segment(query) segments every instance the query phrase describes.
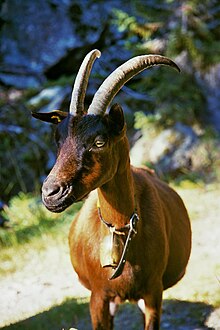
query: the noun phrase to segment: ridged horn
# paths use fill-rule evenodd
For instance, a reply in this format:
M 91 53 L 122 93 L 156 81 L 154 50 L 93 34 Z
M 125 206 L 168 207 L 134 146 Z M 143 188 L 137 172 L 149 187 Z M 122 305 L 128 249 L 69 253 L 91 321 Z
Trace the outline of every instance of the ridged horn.
M 99 50 L 95 49 L 88 53 L 84 59 L 77 74 L 74 85 L 72 93 L 69 111 L 72 115 L 78 114 L 82 115 L 84 112 L 84 101 L 87 87 L 90 74 L 94 61 L 101 56 L 101 52 Z
M 139 73 L 144 70 L 150 67 L 157 65 L 165 65 L 170 66 L 174 68 L 179 71 L 180 71 L 179 67 L 170 59 L 166 57 L 158 55 L 144 55 L 140 56 L 137 56 L 129 60 L 120 66 L 115 70 L 106 78 L 97 91 L 94 96 L 91 105 L 89 106 L 88 113 L 91 114 L 99 114 L 103 115 L 107 109 L 107 108 L 115 96 L 120 90 L 126 82 Z

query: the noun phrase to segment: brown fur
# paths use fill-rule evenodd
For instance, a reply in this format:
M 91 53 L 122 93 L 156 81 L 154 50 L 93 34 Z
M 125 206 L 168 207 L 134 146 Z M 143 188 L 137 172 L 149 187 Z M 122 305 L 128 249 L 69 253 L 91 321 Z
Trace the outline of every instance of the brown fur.
M 90 194 L 78 216 L 73 222 L 70 230 L 69 239 L 71 258 L 73 266 L 82 284 L 92 291 L 90 306 L 93 328 L 107 330 L 112 328 L 113 320 L 109 313 L 109 301 L 115 301 L 118 297 L 123 301 L 127 299 L 136 301 L 143 298 L 146 306 L 145 321 L 145 329 L 159 329 L 162 295 L 162 291 L 178 282 L 184 275 L 190 252 L 191 244 L 191 234 L 188 216 L 182 201 L 175 191 L 166 184 L 160 181 L 149 169 L 130 167 L 126 137 L 120 144 L 118 157 L 124 156 L 116 174 L 110 181 Z M 138 224 L 138 234 L 132 241 L 124 270 L 121 276 L 111 281 L 109 279 L 113 271 L 111 268 L 103 269 L 100 264 L 99 255 L 101 236 L 101 225 L 97 210 L 97 200 L 99 196 L 102 213 L 105 219 L 116 227 L 121 228 L 128 220 L 134 209 L 136 203 L 140 220 Z

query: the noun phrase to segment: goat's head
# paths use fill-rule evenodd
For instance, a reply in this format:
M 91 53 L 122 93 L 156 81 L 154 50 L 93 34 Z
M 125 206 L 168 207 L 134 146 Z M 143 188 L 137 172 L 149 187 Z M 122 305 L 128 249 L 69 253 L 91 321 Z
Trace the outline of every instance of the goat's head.
M 54 212 L 60 212 L 73 203 L 82 199 L 91 191 L 101 186 L 111 179 L 117 171 L 119 159 L 117 154 L 124 151 L 119 148 L 120 142 L 125 135 L 125 128 L 123 111 L 118 104 L 113 105 L 108 114 L 105 114 L 106 110 L 114 97 L 128 80 L 140 72 L 152 66 L 162 64 L 174 67 L 179 70 L 178 66 L 172 61 L 165 57 L 157 55 L 146 55 L 134 57 L 120 66 L 107 77 L 95 94 L 87 112 L 84 107 L 84 100 L 89 77 L 92 66 L 96 58 L 100 56 L 99 50 L 92 50 L 85 58 L 76 77 L 72 94 L 69 113 L 60 111 L 53 111 L 50 113 L 33 113 L 33 117 L 49 122 L 57 124 L 56 135 L 56 140 L 58 147 L 58 154 L 56 162 L 53 168 L 43 184 L 42 191 L 43 202 L 48 209 Z

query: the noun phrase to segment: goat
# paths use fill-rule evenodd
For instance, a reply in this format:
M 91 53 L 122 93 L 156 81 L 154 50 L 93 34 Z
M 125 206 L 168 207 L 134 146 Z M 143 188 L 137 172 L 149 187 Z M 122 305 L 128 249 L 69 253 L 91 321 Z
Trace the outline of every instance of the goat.
M 42 201 L 51 212 L 61 212 L 73 203 L 77 202 L 88 196 L 81 210 L 72 223 L 69 235 L 70 252 L 72 264 L 83 285 L 91 291 L 90 311 L 93 329 L 113 330 L 114 306 L 126 300 L 138 302 L 140 300 L 144 301 L 145 329 L 159 330 L 160 326 L 162 291 L 177 283 L 184 275 L 191 249 L 191 232 L 189 219 L 185 206 L 177 193 L 145 167 L 137 168 L 130 165 L 128 140 L 126 136 L 126 127 L 122 107 L 117 104 L 112 105 L 107 115 L 106 110 L 115 96 L 127 81 L 140 72 L 154 65 L 167 65 L 179 70 L 178 66 L 168 58 L 158 55 L 145 55 L 134 57 L 120 66 L 107 77 L 97 91 L 87 111 L 84 106 L 84 100 L 90 73 L 95 59 L 101 55 L 98 50 L 92 50 L 84 59 L 76 78 L 72 94 L 69 113 L 58 111 L 47 113 L 33 113 L 34 117 L 57 125 L 55 137 L 58 145 L 58 155 L 54 166 L 42 186 Z

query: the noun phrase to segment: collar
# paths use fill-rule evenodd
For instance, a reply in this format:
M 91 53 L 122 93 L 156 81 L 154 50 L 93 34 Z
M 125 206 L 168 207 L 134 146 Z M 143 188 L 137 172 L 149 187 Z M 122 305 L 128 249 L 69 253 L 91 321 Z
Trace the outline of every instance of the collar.
M 137 233 L 137 225 L 139 218 L 138 214 L 137 214 L 136 210 L 135 210 L 130 218 L 129 223 L 127 224 L 123 227 L 119 229 L 117 229 L 111 224 L 105 221 L 103 217 L 102 216 L 100 207 L 99 202 L 97 206 L 97 207 L 100 220 L 108 227 L 112 234 L 121 235 L 126 235 L 126 231 L 128 230 L 128 232 L 121 257 L 119 263 L 116 268 L 113 274 L 109 279 L 111 280 L 116 278 L 122 274 L 126 260 L 129 246 L 132 239 Z

